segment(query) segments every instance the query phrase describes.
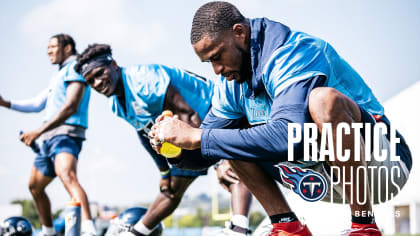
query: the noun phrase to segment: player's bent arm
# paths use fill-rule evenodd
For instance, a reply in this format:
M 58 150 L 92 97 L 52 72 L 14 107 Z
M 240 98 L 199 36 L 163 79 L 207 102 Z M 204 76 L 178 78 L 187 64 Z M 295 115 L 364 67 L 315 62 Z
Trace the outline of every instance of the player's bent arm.
M 77 111 L 83 97 L 85 89 L 85 83 L 76 81 L 71 81 L 73 82 L 69 82 L 66 91 L 66 98 L 65 102 L 63 106 L 57 114 L 49 121 L 43 124 L 39 129 L 39 131 L 41 134 L 47 131 L 55 128 L 62 124 L 72 115 Z
M 237 119 L 230 119 L 219 117 L 215 115 L 212 108 L 207 114 L 200 127 L 202 129 L 232 129 L 239 128 L 242 126 L 243 122 L 246 122 L 246 119 L 244 117 Z
M 178 115 L 179 119 L 187 123 L 193 127 L 195 127 L 195 128 L 200 126 L 201 120 L 198 115 L 186 102 L 182 96 L 175 87 L 170 84 L 167 89 L 164 102 L 164 110 L 171 110 L 174 114 Z
M 38 112 L 42 111 L 45 107 L 46 104 L 49 91 L 49 88 L 46 88 L 34 98 L 22 100 L 15 100 L 7 101 L 0 97 L 0 105 L 11 109 L 16 111 L 28 113 L 34 112 Z
M 203 156 L 207 158 L 252 161 L 283 161 L 287 160 L 288 148 L 288 123 L 298 123 L 303 126 L 303 123 L 311 121 L 310 116 L 307 106 L 307 99 L 311 90 L 316 86 L 323 83 L 323 78 L 317 77 L 299 81 L 291 85 L 285 91 L 274 98 L 270 116 L 271 120 L 266 124 L 242 130 L 236 129 L 232 130 L 222 129 L 204 129 L 201 138 L 201 148 Z M 302 149 L 297 147 L 300 144 L 296 144 L 294 150 L 294 156 L 303 156 Z

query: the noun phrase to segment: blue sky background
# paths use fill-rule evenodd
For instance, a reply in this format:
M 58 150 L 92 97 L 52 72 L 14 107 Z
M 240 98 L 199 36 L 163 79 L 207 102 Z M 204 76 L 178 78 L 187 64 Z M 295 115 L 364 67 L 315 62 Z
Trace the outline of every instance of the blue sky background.
M 64 32 L 73 36 L 77 43 L 77 51 L 82 51 L 90 43 L 109 43 L 113 47 L 114 57 L 121 66 L 143 63 L 157 63 L 180 66 L 212 79 L 217 79 L 209 64 L 201 63 L 193 51 L 189 41 L 190 26 L 194 12 L 206 1 L 146 1 L 124 0 L 119 1 L 103 0 L 57 0 L 47 1 L 16 1 L 1 1 L 0 6 L 0 95 L 6 98 L 23 99 L 34 96 L 45 87 L 57 67 L 50 65 L 46 53 L 46 49 L 49 37 L 57 33 Z M 329 41 L 342 56 L 360 73 L 382 103 L 420 79 L 419 57 L 420 53 L 420 2 L 415 0 L 397 1 L 382 0 L 372 1 L 355 0 L 347 1 L 257 0 L 232 1 L 247 17 L 268 17 L 288 25 L 293 29 L 306 32 Z M 111 113 L 105 97 L 93 91 L 90 107 L 88 138 L 80 155 L 79 178 L 89 195 L 90 200 L 125 206 L 152 200 L 158 191 L 159 174 L 151 160 L 137 141 L 134 129 Z M 40 126 L 43 114 L 23 114 L 0 108 L 0 204 L 6 204 L 17 198 L 30 198 L 27 184 L 34 156 L 31 151 L 18 141 L 18 130 L 30 130 Z M 63 206 L 69 197 L 57 179 L 48 189 L 54 210 Z M 210 177 L 204 177 L 194 183 L 187 193 L 193 195 L 209 191 Z

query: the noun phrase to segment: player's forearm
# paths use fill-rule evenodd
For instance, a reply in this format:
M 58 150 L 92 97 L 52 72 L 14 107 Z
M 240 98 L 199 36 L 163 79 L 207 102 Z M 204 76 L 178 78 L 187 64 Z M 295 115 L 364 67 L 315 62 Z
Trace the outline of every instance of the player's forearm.
M 63 124 L 64 124 L 65 121 L 77 111 L 77 109 L 75 106 L 71 105 L 65 105 L 51 120 L 46 122 L 39 128 L 39 132 L 42 134 Z
M 174 145 L 186 150 L 192 150 L 199 149 L 201 146 L 201 134 L 203 130 L 199 128 L 194 128 L 190 127 L 187 129 L 182 131 L 182 135 L 173 136 L 172 138 L 166 138 L 165 141 L 174 144 Z
M 35 97 L 29 99 L 21 100 L 13 100 L 9 102 L 9 108 L 16 111 L 28 113 L 34 112 L 38 112 L 42 111 L 45 107 L 47 100 L 49 89 L 45 89 Z
M 192 133 L 191 136 L 191 142 L 192 142 L 191 146 L 191 150 L 197 149 L 201 148 L 201 137 L 203 130 L 198 128 L 195 128 Z
M 249 161 L 280 161 L 287 160 L 288 145 L 287 138 L 287 122 L 283 120 L 277 120 L 264 125 L 242 130 L 236 129 L 205 129 L 202 134 L 201 141 L 201 148 L 203 157 L 211 159 L 223 159 Z M 295 148 L 295 150 L 300 150 L 300 148 Z

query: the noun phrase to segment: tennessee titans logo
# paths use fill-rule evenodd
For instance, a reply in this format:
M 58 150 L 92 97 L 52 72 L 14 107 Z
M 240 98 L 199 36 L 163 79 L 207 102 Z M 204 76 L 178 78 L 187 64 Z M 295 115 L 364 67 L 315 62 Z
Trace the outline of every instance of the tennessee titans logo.
M 284 184 L 290 187 L 291 189 L 305 200 L 307 201 L 314 202 L 322 199 L 325 195 L 327 191 L 327 186 L 325 178 L 317 172 L 307 169 L 303 169 L 298 167 L 294 167 L 288 166 L 281 164 L 276 165 L 278 166 L 280 172 L 280 176 Z

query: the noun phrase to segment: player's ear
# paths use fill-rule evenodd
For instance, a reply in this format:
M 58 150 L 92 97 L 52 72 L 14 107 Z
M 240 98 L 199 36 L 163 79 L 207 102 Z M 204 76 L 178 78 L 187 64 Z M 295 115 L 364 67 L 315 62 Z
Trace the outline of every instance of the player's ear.
M 72 50 L 72 46 L 69 44 L 68 44 L 64 47 L 64 51 L 65 55 L 71 55 Z
M 236 24 L 234 24 L 232 28 L 233 34 L 234 37 L 241 40 L 241 41 L 245 41 L 247 27 L 243 24 L 239 23 Z
M 249 29 L 246 25 L 241 23 L 238 23 L 233 25 L 232 30 L 233 37 L 236 43 L 238 43 L 242 48 L 246 48 L 248 31 Z

